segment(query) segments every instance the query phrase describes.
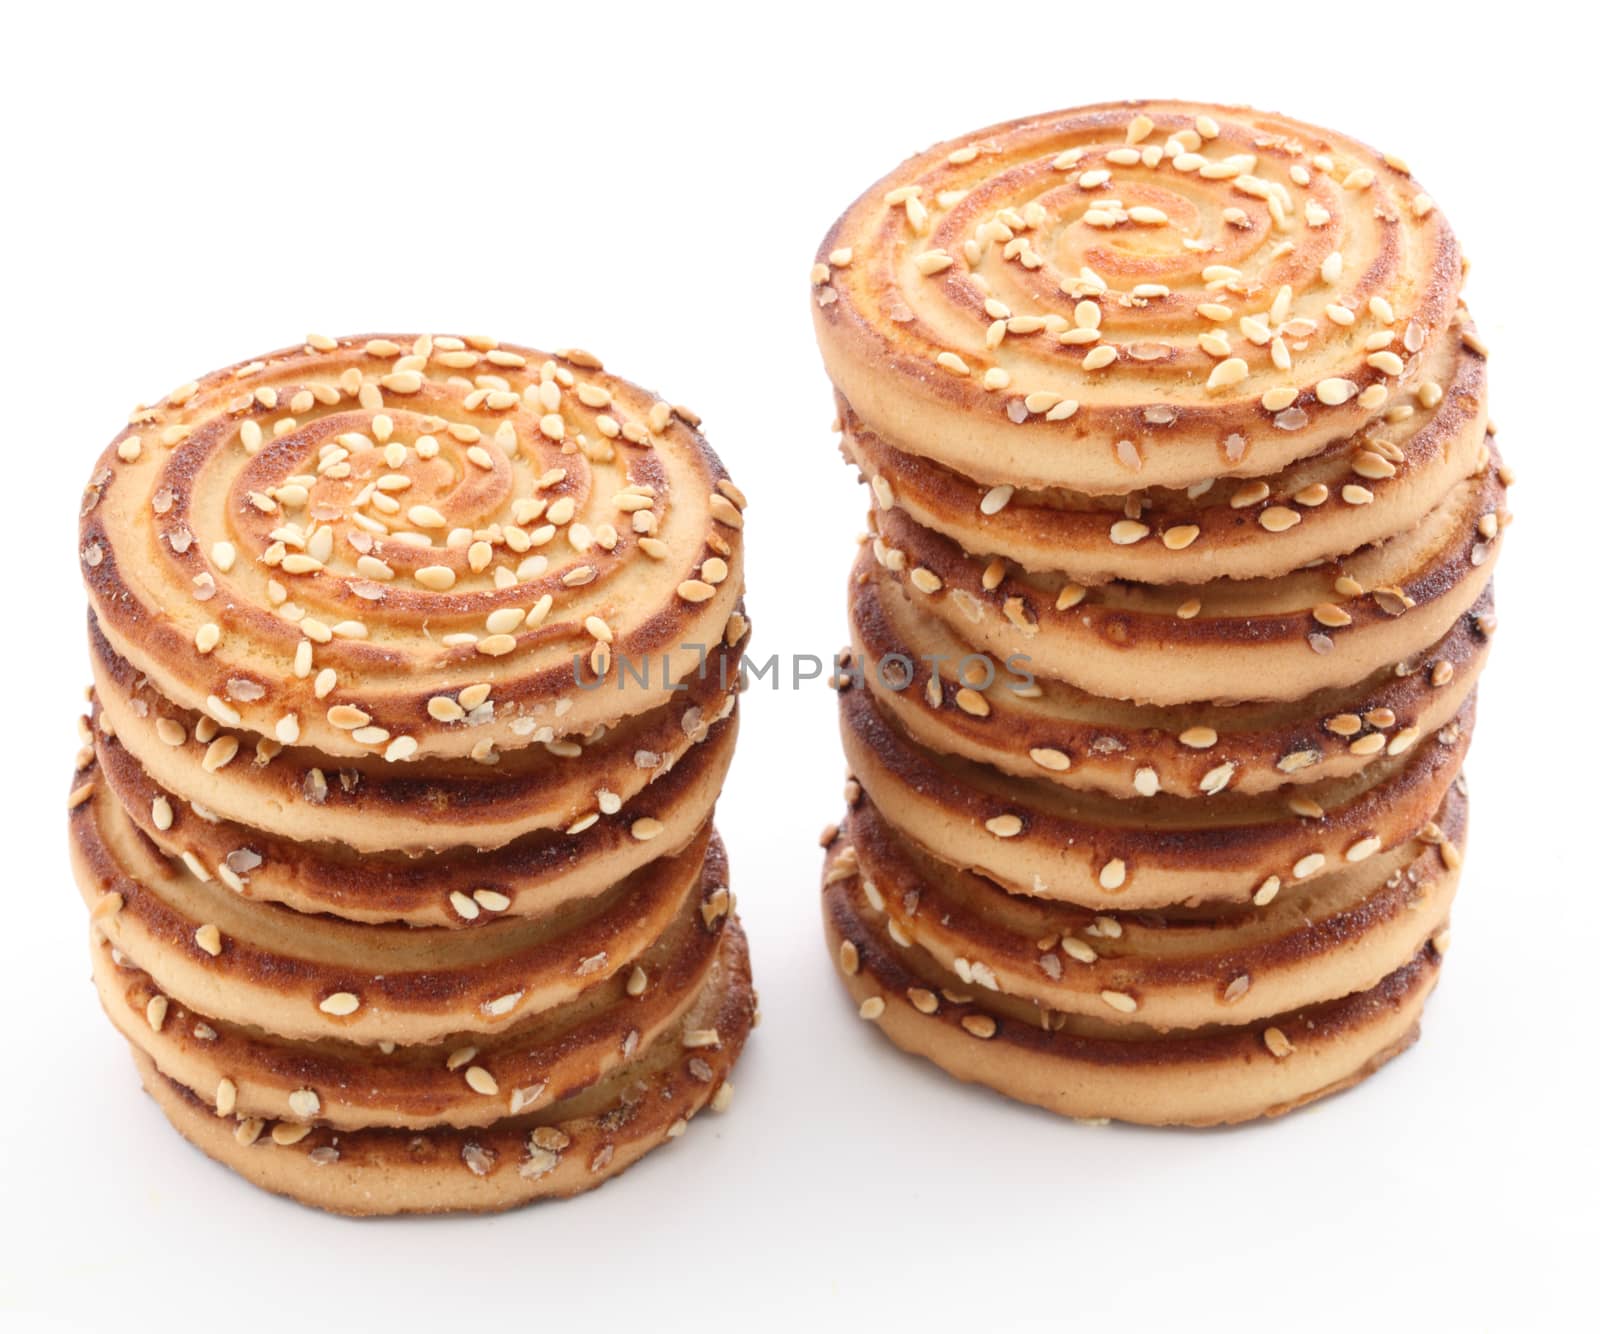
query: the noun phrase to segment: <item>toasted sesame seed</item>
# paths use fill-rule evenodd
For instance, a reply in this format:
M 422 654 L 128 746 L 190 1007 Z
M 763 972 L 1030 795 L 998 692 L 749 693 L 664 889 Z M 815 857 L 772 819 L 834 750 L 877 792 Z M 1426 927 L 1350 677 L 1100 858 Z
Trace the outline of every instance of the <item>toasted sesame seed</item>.
M 469 1087 L 475 1092 L 485 1096 L 493 1096 L 498 1093 L 498 1083 L 487 1069 L 479 1065 L 472 1065 L 467 1068 L 464 1078 Z
M 360 1006 L 359 997 L 354 993 L 347 991 L 339 991 L 328 996 L 319 1003 L 319 1010 L 332 1016 L 346 1016 L 355 1012 Z
M 962 687 L 956 694 L 956 703 L 962 711 L 977 717 L 987 717 L 990 713 L 990 707 L 987 701 L 981 693 L 969 687 Z
M 859 952 L 854 943 L 848 940 L 842 940 L 838 952 L 839 967 L 847 975 L 854 975 L 858 973 L 860 968 Z
M 1010 501 L 1014 493 L 1014 488 L 1009 485 L 1001 485 L 992 488 L 986 492 L 980 501 L 980 512 L 987 516 L 992 516 L 1003 510 Z
M 1266 1029 L 1262 1035 L 1264 1044 L 1273 1057 L 1280 1060 L 1285 1058 L 1295 1050 L 1294 1045 L 1279 1027 L 1274 1026 Z
M 1077 962 L 1087 965 L 1095 963 L 1099 957 L 1096 951 L 1087 943 L 1069 935 L 1063 937 L 1060 943 L 1061 948 L 1064 953 Z
M 1101 888 L 1111 892 L 1121 889 L 1126 882 L 1127 870 L 1125 861 L 1120 858 L 1113 858 L 1105 863 L 1099 870 L 1097 879 Z
M 872 996 L 863 1000 L 858 1007 L 858 1013 L 861 1018 L 868 1021 L 874 1021 L 881 1017 L 885 1011 L 885 1002 L 880 996 Z
M 1100 999 L 1110 1008 L 1120 1013 L 1127 1014 L 1132 1013 L 1138 1009 L 1138 1001 L 1133 995 L 1121 991 L 1105 989 L 1100 992 Z
M 1345 859 L 1350 862 L 1359 862 L 1366 859 L 1381 849 L 1382 841 L 1378 836 L 1374 835 L 1363 838 L 1352 845 L 1346 850 Z
M 963 1029 L 971 1035 L 982 1040 L 987 1040 L 993 1037 L 999 1028 L 993 1017 L 987 1014 L 975 1013 L 963 1016 L 960 1022 Z
M 1248 375 L 1248 365 L 1242 358 L 1230 357 L 1217 364 L 1211 372 L 1206 385 L 1208 390 L 1216 391 L 1242 382 Z
M 1294 864 L 1293 871 L 1295 878 L 1302 879 L 1312 876 L 1324 868 L 1326 859 L 1322 853 L 1313 852 L 1302 857 Z

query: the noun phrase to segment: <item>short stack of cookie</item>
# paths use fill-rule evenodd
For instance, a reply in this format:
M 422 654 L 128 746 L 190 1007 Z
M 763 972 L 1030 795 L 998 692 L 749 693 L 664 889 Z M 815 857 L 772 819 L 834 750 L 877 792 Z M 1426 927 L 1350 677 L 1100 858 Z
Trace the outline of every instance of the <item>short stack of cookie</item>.
M 103 456 L 84 495 L 80 537 L 94 684 L 70 801 L 73 869 L 91 914 L 94 976 L 107 1014 L 129 1042 L 146 1088 L 185 1137 L 260 1186 L 349 1215 L 495 1209 L 595 1186 L 732 1096 L 728 1075 L 756 1015 L 749 966 L 712 813 L 733 753 L 742 644 L 742 498 L 697 430 L 697 417 L 605 372 L 586 352 L 542 353 L 482 338 L 423 336 L 322 338 L 214 373 L 134 412 Z
M 824 914 L 829 945 L 864 1018 L 955 1075 L 1075 1117 L 1210 1125 L 1284 1111 L 1361 1079 L 1413 1040 L 1446 943 L 1467 818 L 1462 765 L 1493 620 L 1490 584 L 1510 483 L 1486 416 L 1485 355 L 1459 297 L 1465 268 L 1450 228 L 1402 162 L 1339 135 L 1241 108 L 1130 102 L 1031 118 L 941 144 L 892 171 L 845 213 L 824 241 L 811 274 L 815 328 L 837 399 L 843 452 L 870 485 L 875 507 L 850 586 L 851 645 L 839 679 L 850 811 L 825 837 Z

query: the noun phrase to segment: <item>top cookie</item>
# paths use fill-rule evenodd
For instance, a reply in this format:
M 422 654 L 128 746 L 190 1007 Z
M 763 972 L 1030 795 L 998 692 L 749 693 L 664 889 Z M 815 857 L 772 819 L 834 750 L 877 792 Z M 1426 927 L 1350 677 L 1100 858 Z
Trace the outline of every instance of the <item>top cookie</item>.
M 814 320 L 828 373 L 855 413 L 896 448 L 935 460 L 979 482 L 1119 495 L 1152 486 L 1189 487 L 1216 477 L 1269 475 L 1373 424 L 1416 377 L 1414 368 L 1440 339 L 1464 337 L 1456 321 L 1462 264 L 1451 229 L 1401 161 L 1340 135 L 1249 109 L 1171 102 L 1125 102 L 1014 121 L 938 145 L 904 163 L 860 197 L 826 235 L 812 271 Z
M 493 757 L 494 749 L 591 729 L 662 702 L 723 636 L 742 586 L 742 496 L 696 429 L 697 417 L 601 370 L 599 361 L 578 350 L 549 354 L 477 338 L 394 335 L 383 337 L 321 338 L 211 374 L 135 411 L 101 458 L 84 496 L 79 553 L 94 612 L 110 644 L 173 702 L 284 743 L 307 745 L 333 755 Z

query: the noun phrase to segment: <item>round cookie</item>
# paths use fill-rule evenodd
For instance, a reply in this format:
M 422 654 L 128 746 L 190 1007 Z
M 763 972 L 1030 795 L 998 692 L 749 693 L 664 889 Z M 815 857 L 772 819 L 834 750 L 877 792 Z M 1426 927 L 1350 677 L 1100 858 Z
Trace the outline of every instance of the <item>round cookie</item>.
M 133 413 L 102 456 L 84 496 L 78 553 L 96 619 L 112 646 L 179 708 L 211 714 L 220 724 L 341 756 L 463 756 L 517 743 L 525 727 L 575 734 L 661 704 L 698 661 L 693 646 L 717 643 L 740 595 L 743 498 L 695 428 L 697 417 L 611 375 L 586 353 L 549 354 L 475 338 L 408 335 L 318 339 L 210 374 Z M 583 689 L 598 676 L 615 688 Z
M 865 548 L 851 573 L 849 603 L 852 658 L 844 666 L 903 731 L 926 748 L 972 760 L 1020 778 L 1045 779 L 1069 788 L 1136 798 L 1166 792 L 1185 797 L 1203 796 L 1225 777 L 1229 791 L 1252 793 L 1355 774 L 1385 755 L 1389 746 L 1431 734 L 1458 714 L 1479 677 L 1495 625 L 1490 590 L 1432 647 L 1347 688 L 1319 691 L 1301 700 L 1227 704 L 1193 703 L 1164 707 L 1104 699 L 1048 677 L 1030 681 L 969 648 L 942 620 L 919 614 L 903 589 Z
M 903 451 L 924 455 L 982 483 L 1073 488 L 1091 494 L 1122 494 L 1151 485 L 1181 488 L 1221 475 L 1268 476 L 1368 428 L 1421 389 L 1420 367 L 1440 342 L 1482 351 L 1457 302 L 1464 269 L 1452 231 L 1401 162 L 1341 135 L 1254 110 L 1177 102 L 1127 102 L 1028 117 L 939 144 L 901 164 L 860 197 L 825 236 L 811 271 L 814 325 L 828 376 L 863 419 Z
M 503 917 L 474 930 L 347 923 L 244 899 L 218 878 L 200 879 L 196 868 L 161 857 L 91 772 L 79 771 L 73 792 L 87 792 L 71 811 L 71 858 L 79 889 L 102 933 L 166 992 L 199 1012 L 292 1038 L 334 1037 L 354 1042 L 435 1043 L 460 1032 L 501 1032 L 527 1014 L 566 1002 L 630 966 L 674 922 L 726 904 L 726 890 L 703 889 L 700 870 L 713 835 L 709 825 L 677 855 L 655 859 L 602 895 L 539 918 Z
M 447 757 L 397 767 L 381 758 L 334 759 L 304 746 L 289 747 L 222 726 L 208 715 L 178 709 L 110 651 L 94 653 L 96 699 L 106 723 L 149 776 L 167 792 L 222 818 L 300 842 L 337 842 L 362 853 L 421 852 L 450 847 L 495 848 L 536 830 L 578 830 L 612 806 L 629 806 L 736 706 L 740 640 L 707 656 L 705 673 L 695 673 L 668 702 L 582 736 L 554 736 L 536 730 L 518 747 L 477 760 Z
M 977 869 L 1012 892 L 1065 901 L 1096 909 L 1139 908 L 1253 899 L 1269 885 L 1304 882 L 1407 842 L 1430 820 L 1459 771 L 1471 735 L 1472 700 L 1454 723 L 1349 777 L 1301 786 L 1285 794 L 1238 794 L 1223 790 L 1196 799 L 1159 794 L 1137 802 L 1065 789 L 1056 784 L 1008 777 L 981 765 L 925 750 L 888 722 L 865 691 L 849 687 L 838 692 L 845 759 L 856 781 L 896 829 L 949 865 Z
M 727 1078 L 754 1021 L 755 1005 L 742 933 L 733 928 L 725 955 L 683 1023 L 685 1028 L 716 1035 L 716 1043 L 688 1050 L 670 1042 L 656 1042 L 636 1060 L 587 1090 L 530 1116 L 509 1117 L 483 1128 L 369 1129 L 346 1131 L 218 1116 L 210 1102 L 160 1073 L 147 1055 L 133 1051 L 143 1084 L 177 1130 L 204 1153 L 263 1188 L 332 1212 L 355 1216 L 410 1213 L 495 1212 L 540 1199 L 567 1197 L 597 1186 L 666 1141 L 680 1136 L 702 1108 L 725 1106 L 732 1090 Z
M 617 1070 L 669 1031 L 679 1040 L 682 1021 L 715 969 L 731 919 L 726 913 L 707 921 L 691 916 L 680 919 L 621 975 L 614 975 L 563 1005 L 533 1014 L 497 1034 L 457 1034 L 431 1045 L 359 1044 L 332 1039 L 292 1040 L 194 1011 L 163 992 L 151 977 L 97 934 L 92 950 L 96 982 L 106 1014 L 131 1045 L 147 1054 L 167 1076 L 217 1103 L 219 1113 L 268 1120 L 313 1121 L 343 1130 L 373 1127 L 477 1126 L 540 1109 L 574 1095 Z M 726 865 L 714 853 L 702 877 L 704 884 L 726 879 Z
M 1102 498 L 1059 488 L 1034 489 L 980 483 L 887 443 L 840 400 L 841 452 L 858 469 L 880 508 L 900 507 L 913 521 L 947 536 L 969 553 L 999 557 L 1031 571 L 1060 571 L 1075 582 L 1091 586 L 1113 580 L 1192 584 L 1219 578 L 1249 579 L 1275 576 L 1382 540 L 1415 524 L 1477 466 L 1489 426 L 1483 360 L 1457 344 L 1438 347 L 1432 356 L 1446 366 L 1423 368 L 1429 403 L 1399 406 L 1359 436 L 1343 440 L 1266 478 L 1211 478 L 1183 489 L 1151 487 Z
M 1452 788 L 1435 817 L 1414 840 L 1364 861 L 1271 893 L 1254 904 L 1097 913 L 1070 905 L 1010 894 L 980 875 L 946 866 L 899 835 L 863 795 L 841 828 L 834 866 L 855 863 L 868 904 L 885 915 L 885 930 L 896 944 L 914 944 L 969 989 L 986 988 L 1059 1012 L 1112 1022 L 1127 1018 L 1158 1031 L 1251 1023 L 1295 1008 L 1367 990 L 1407 962 L 1445 927 L 1456 890 L 1466 827 L 1466 796 Z
M 656 858 L 680 851 L 709 820 L 733 755 L 739 719 L 734 714 L 711 728 L 704 743 L 653 770 L 651 782 L 628 802 L 570 832 L 564 829 L 539 831 L 490 850 L 459 847 L 424 855 L 379 851 L 358 852 L 333 842 L 303 843 L 221 819 L 212 812 L 186 804 L 150 780 L 117 738 L 95 728 L 89 731 L 101 776 L 132 823 L 167 857 L 191 859 L 246 898 L 281 904 L 302 913 L 328 913 L 351 922 L 402 922 L 415 927 L 478 927 L 507 916 L 542 916 L 603 893 Z M 647 840 L 634 835 L 635 826 L 652 832 Z
M 1296 699 L 1321 689 L 1350 686 L 1381 668 L 1419 654 L 1442 637 L 1487 588 L 1507 516 L 1504 487 L 1493 455 L 1485 470 L 1455 487 L 1445 501 L 1405 534 L 1311 569 L 1266 580 L 1217 580 L 1200 586 L 1112 583 L 1091 590 L 1056 575 L 1031 575 L 968 556 L 959 547 L 893 510 L 878 514 L 874 552 L 922 613 L 939 617 L 959 637 L 1004 663 L 1018 662 L 1032 675 L 1063 680 L 1097 696 L 1167 705 L 1199 700 Z
M 1247 1024 L 1161 1034 L 1132 1022 L 1116 1024 L 1057 1013 L 964 985 L 915 947 L 898 946 L 888 935 L 882 916 L 869 905 L 854 869 L 831 858 L 822 893 L 826 942 L 861 1013 L 901 1049 L 929 1060 L 957 1078 L 1063 1115 L 1158 1125 L 1211 1126 L 1277 1115 L 1358 1083 L 1416 1040 L 1423 1004 L 1438 978 L 1440 953 L 1430 942 L 1410 961 L 1369 990 Z

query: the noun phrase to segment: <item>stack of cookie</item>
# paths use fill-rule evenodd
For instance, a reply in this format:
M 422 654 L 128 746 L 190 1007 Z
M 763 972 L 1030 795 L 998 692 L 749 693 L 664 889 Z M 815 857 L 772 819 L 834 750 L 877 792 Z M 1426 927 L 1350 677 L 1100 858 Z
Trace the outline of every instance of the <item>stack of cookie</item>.
M 851 805 L 843 828 L 829 831 L 823 910 L 830 944 L 863 1016 L 955 1075 L 1073 1116 L 1206 1125 L 1279 1112 L 1357 1081 L 1411 1042 L 1441 962 L 1467 816 L 1460 772 L 1493 620 L 1490 585 L 1508 484 L 1487 419 L 1483 352 L 1458 297 L 1465 268 L 1450 229 L 1401 161 L 1329 132 L 1245 109 L 1131 102 L 1038 117 L 946 142 L 898 167 L 850 208 L 826 238 L 811 275 L 815 328 L 838 399 L 843 451 L 870 484 L 875 510 L 849 589 L 852 645 L 839 682 Z
M 146 1088 L 185 1137 L 260 1186 L 350 1214 L 494 1209 L 595 1186 L 732 1095 L 727 1076 L 756 1014 L 748 964 L 711 815 L 733 752 L 742 643 L 742 497 L 697 431 L 695 416 L 603 371 L 585 352 L 546 354 L 477 337 L 322 338 L 214 373 L 133 414 L 102 457 L 84 497 L 80 539 L 94 684 L 70 800 L 73 867 L 91 913 L 94 974 L 106 1013 L 130 1043 Z

